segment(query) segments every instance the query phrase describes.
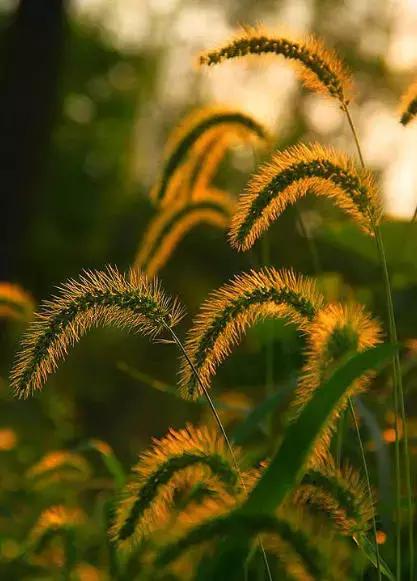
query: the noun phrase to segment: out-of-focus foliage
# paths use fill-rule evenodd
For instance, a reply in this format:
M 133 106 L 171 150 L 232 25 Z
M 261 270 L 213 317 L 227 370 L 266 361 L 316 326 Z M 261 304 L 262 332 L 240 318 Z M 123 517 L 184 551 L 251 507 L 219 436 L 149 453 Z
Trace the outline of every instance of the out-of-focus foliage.
M 162 168 L 164 142 L 183 115 L 225 93 L 206 79 L 221 72 L 196 70 L 190 56 L 225 38 L 241 22 L 252 25 L 261 20 L 276 26 L 286 21 L 308 27 L 337 49 L 352 71 L 356 81 L 358 114 L 365 129 L 367 112 L 395 110 L 397 99 L 413 76 L 394 69 L 383 55 L 395 30 L 384 2 L 319 1 L 314 2 L 250 1 L 192 2 L 178 0 L 173 6 L 171 39 L 167 14 L 151 2 L 135 3 L 150 31 L 144 42 L 127 47 L 103 31 L 100 16 L 85 18 L 73 7 L 67 14 L 65 48 L 50 147 L 26 232 L 15 232 L 24 243 L 25 259 L 14 281 L 29 291 L 36 304 L 52 294 L 54 286 L 86 269 L 101 269 L 108 263 L 127 271 L 155 211 L 148 195 Z M 0 318 L 0 390 L 0 579 L 17 579 L 54 578 L 74 545 L 81 560 L 72 567 L 76 579 L 113 579 L 116 559 L 113 544 L 106 534 L 115 512 L 109 499 L 123 484 L 125 474 L 154 436 L 161 437 L 170 427 L 181 428 L 189 421 L 214 424 L 203 403 L 181 400 L 174 388 L 179 357 L 170 343 L 156 346 L 137 335 L 127 335 L 116 328 L 94 329 L 48 382 L 46 390 L 24 403 L 12 398 L 7 377 L 28 317 Z M 169 294 L 180 296 L 189 313 L 177 331 L 182 336 L 207 295 L 243 270 L 267 265 L 315 276 L 318 286 L 328 302 L 358 301 L 384 323 L 385 301 L 375 244 L 326 200 L 307 195 L 296 209 L 290 206 L 268 232 L 269 256 L 261 243 L 245 254 L 233 252 L 223 230 L 204 225 L 188 232 L 160 273 Z M 229 432 L 245 442 L 248 466 L 273 453 L 285 427 L 294 385 L 304 362 L 305 337 L 279 320 L 268 320 L 249 329 L 243 341 L 217 371 L 214 397 Z M 393 561 L 392 485 L 393 417 L 390 382 L 384 374 L 361 401 L 360 425 L 373 482 L 378 489 L 378 527 L 386 561 Z M 264 106 L 279 149 L 301 141 L 319 140 L 352 151 L 347 129 L 335 104 L 323 110 L 320 98 L 292 84 L 291 72 L 282 82 L 290 87 L 289 96 L 276 95 L 276 115 Z M 417 224 L 394 220 L 381 225 L 392 279 L 400 342 L 417 337 Z M 240 195 L 254 167 L 265 154 L 252 155 L 248 148 L 237 147 L 222 161 L 212 187 Z M 417 356 L 412 342 L 402 356 L 413 463 L 417 455 Z M 257 95 L 279 89 L 270 78 L 268 89 L 252 86 L 250 66 L 228 69 L 230 94 L 236 85 L 249 88 L 238 96 L 255 115 Z M 66 450 L 78 463 L 56 467 L 44 478 L 33 478 L 34 469 L 51 454 Z M 41 551 L 26 559 L 32 537 L 47 520 L 66 534 L 50 536 Z M 346 419 L 343 455 L 356 466 L 361 466 L 352 423 Z M 144 545 L 132 562 L 123 557 L 128 579 L 137 575 L 137 562 L 148 563 L 150 548 Z M 364 557 L 357 554 L 349 573 L 375 578 Z M 280 565 L 288 574 L 303 572 L 305 564 L 287 558 Z M 379 175 L 385 160 L 380 152 L 373 158 L 371 136 L 365 148 Z M 265 385 L 273 373 L 272 405 L 265 404 Z M 10 13 L 2 16 L 0 34 L 5 36 Z M 188 563 L 179 561 L 176 572 L 180 580 Z M 344 541 L 337 555 L 346 567 Z M 279 547 L 279 554 L 291 555 L 292 547 Z M 386 155 L 394 157 L 392 143 L 388 139 Z M 210 482 L 210 492 L 218 493 L 218 481 Z M 264 435 L 273 433 L 273 443 L 265 444 Z M 287 525 L 299 530 L 297 517 Z M 91 444 L 93 437 L 102 443 L 92 448 Z M 187 42 L 187 30 L 196 30 Z M 313 238 L 317 256 L 310 251 Z M 51 520 L 49 507 L 56 507 Z M 81 536 L 72 533 L 80 526 Z

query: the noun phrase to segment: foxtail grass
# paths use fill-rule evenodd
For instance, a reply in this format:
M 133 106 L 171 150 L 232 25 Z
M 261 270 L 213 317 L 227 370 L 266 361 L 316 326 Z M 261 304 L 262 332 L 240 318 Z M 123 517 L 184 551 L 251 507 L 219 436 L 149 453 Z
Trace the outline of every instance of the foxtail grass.
M 111 267 L 104 271 L 85 272 L 78 280 L 71 280 L 62 286 L 59 293 L 53 300 L 45 302 L 35 320 L 30 326 L 22 342 L 22 346 L 11 373 L 11 386 L 18 397 L 29 397 L 34 391 L 42 388 L 49 374 L 56 370 L 59 360 L 64 358 L 69 348 L 77 342 L 92 326 L 111 325 L 121 327 L 147 335 L 154 339 L 166 328 L 174 325 L 182 318 L 182 310 L 177 301 L 167 298 L 156 281 L 150 281 L 142 274 L 133 270 L 126 276 Z
M 34 308 L 34 303 L 32 297 L 18 285 L 7 282 L 0 282 L 0 318 L 8 318 L 22 320 L 28 320 L 32 316 Z
M 296 325 L 302 332 L 307 330 L 317 311 L 322 305 L 323 299 L 317 291 L 313 281 L 287 270 L 278 271 L 269 268 L 240 275 L 210 295 L 204 303 L 188 335 L 185 348 L 202 383 L 206 389 L 210 386 L 210 380 L 219 364 L 231 353 L 233 346 L 239 343 L 246 329 L 258 321 L 270 317 L 278 317 Z M 181 367 L 181 387 L 184 397 L 194 399 L 202 393 L 195 375 L 184 357 Z

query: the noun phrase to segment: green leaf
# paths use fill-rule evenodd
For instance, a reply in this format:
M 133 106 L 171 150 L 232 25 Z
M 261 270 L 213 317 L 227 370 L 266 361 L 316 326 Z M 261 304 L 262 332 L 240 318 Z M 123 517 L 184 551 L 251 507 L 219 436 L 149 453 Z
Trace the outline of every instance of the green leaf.
M 237 427 L 234 431 L 232 437 L 233 442 L 238 445 L 244 444 L 258 427 L 261 421 L 277 407 L 293 389 L 293 386 L 286 386 L 284 387 L 280 388 L 273 394 L 266 398 L 248 414 L 246 418 Z
M 359 537 L 354 537 L 354 541 L 366 556 L 371 563 L 376 567 L 377 565 L 377 561 L 375 545 L 364 534 Z M 391 581 L 396 581 L 394 576 L 385 561 L 380 557 L 379 559 L 381 572 L 385 577 Z
M 107 447 L 106 443 L 98 440 L 91 439 L 81 444 L 77 449 L 80 451 L 92 450 L 98 453 L 102 459 L 105 466 L 112 477 L 117 488 L 121 488 L 124 484 L 126 480 L 126 476 L 123 467 L 111 448 Z
M 281 445 L 261 479 L 252 491 L 241 510 L 245 512 L 260 514 L 273 512 L 303 476 L 304 468 L 316 441 L 332 412 L 354 380 L 370 370 L 379 368 L 394 353 L 396 348 L 389 344 L 385 344 L 355 355 L 342 364 L 324 384 L 317 390 L 312 398 L 302 411 L 297 420 L 288 426 Z

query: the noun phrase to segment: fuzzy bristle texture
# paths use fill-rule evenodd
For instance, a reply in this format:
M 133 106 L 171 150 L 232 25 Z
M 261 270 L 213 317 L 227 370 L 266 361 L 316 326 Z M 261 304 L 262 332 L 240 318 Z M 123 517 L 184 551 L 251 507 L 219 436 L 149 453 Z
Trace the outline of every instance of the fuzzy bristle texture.
M 181 199 L 159 212 L 151 222 L 146 231 L 142 243 L 135 260 L 135 267 L 141 269 L 149 276 L 155 276 L 166 263 L 183 237 L 192 229 L 200 224 L 207 224 L 224 230 L 228 225 L 235 207 L 235 200 L 226 192 L 211 189 L 190 200 L 188 203 L 184 203 Z
M 371 173 L 366 170 L 357 168 L 351 160 L 344 154 L 319 144 L 307 145 L 302 144 L 274 154 L 270 162 L 264 165 L 260 172 L 254 175 L 248 185 L 246 192 L 241 195 L 236 213 L 233 218 L 230 233 L 230 240 L 233 247 L 239 250 L 248 250 L 275 219 L 279 217 L 289 205 L 295 204 L 299 199 L 309 193 L 330 198 L 357 223 L 364 232 L 373 236 L 375 225 L 379 223 L 381 215 L 381 206 L 376 186 Z
M 344 305 L 338 304 L 330 304 L 321 310 L 310 326 L 307 336 L 306 361 L 300 381 L 296 389 L 292 406 L 295 416 L 299 415 L 304 406 L 310 401 L 314 393 L 327 378 L 334 369 L 346 357 L 373 347 L 382 341 L 382 331 L 378 322 L 369 315 L 361 305 L 351 304 Z M 371 375 L 367 373 L 352 384 L 331 416 L 328 423 L 316 445 L 313 461 L 322 457 L 326 458 L 331 437 L 341 413 L 346 409 L 349 398 L 359 394 L 368 386 Z
M 165 205 L 171 202 L 174 195 L 182 181 L 187 179 L 187 171 L 183 176 L 179 172 L 190 155 L 199 155 L 207 149 L 208 145 L 213 142 L 213 137 L 219 140 L 240 138 L 244 141 L 255 141 L 267 142 L 270 138 L 268 133 L 262 125 L 248 114 L 240 111 L 208 107 L 191 114 L 173 134 L 168 143 L 163 170 L 160 178 L 155 185 L 151 192 L 151 198 L 159 205 Z
M 337 99 L 343 105 L 348 105 L 351 88 L 350 75 L 335 52 L 325 47 L 321 41 L 311 36 L 300 40 L 271 33 L 258 28 L 249 28 L 236 34 L 235 38 L 217 49 L 207 51 L 200 56 L 199 60 L 201 65 L 213 66 L 227 60 L 244 57 L 251 55 L 265 55 L 269 54 L 283 56 L 295 65 L 297 73 L 307 88 Z
M 30 318 L 34 309 L 34 303 L 32 297 L 18 285 L 7 282 L 0 282 L 0 318 L 8 318 L 22 320 L 26 320 Z
M 350 464 L 345 464 L 339 469 L 331 456 L 328 456 L 315 468 L 308 471 L 294 493 L 294 500 L 297 505 L 304 504 L 311 510 L 316 511 L 327 516 L 336 525 L 336 529 L 344 535 L 352 536 L 368 532 L 374 515 L 374 507 L 366 483 L 359 473 Z
M 408 88 L 402 96 L 400 104 L 400 123 L 405 126 L 409 124 L 413 120 L 414 120 L 417 114 L 417 80 L 415 80 Z
M 133 468 L 134 476 L 132 482 L 127 485 L 121 501 L 118 506 L 116 518 L 112 531 L 112 537 L 120 545 L 129 547 L 148 533 L 159 522 L 165 520 L 167 507 L 173 504 L 175 493 L 179 486 L 183 487 L 206 482 L 213 477 L 227 488 L 233 489 L 238 485 L 238 474 L 224 440 L 218 432 L 205 427 L 197 428 L 187 424 L 186 428 L 178 431 L 173 429 L 161 440 L 155 440 L 152 448 L 141 455 L 138 464 Z
M 161 548 L 155 560 L 157 567 L 164 567 L 170 564 L 183 555 L 187 551 L 194 547 L 207 543 L 213 543 L 223 538 L 257 539 L 257 537 L 267 535 L 267 539 L 277 537 L 285 541 L 302 562 L 303 566 L 313 578 L 317 580 L 326 578 L 327 568 L 326 560 L 320 550 L 304 531 L 300 528 L 296 527 L 287 519 L 271 515 L 248 515 L 235 511 L 222 514 L 222 510 L 216 511 L 215 501 L 209 501 L 207 513 L 207 517 L 201 522 L 189 528 L 175 540 Z
M 231 353 L 233 347 L 239 343 L 246 329 L 258 321 L 267 318 L 282 318 L 295 325 L 302 331 L 307 331 L 311 322 L 323 303 L 323 299 L 316 289 L 313 281 L 288 270 L 275 271 L 272 267 L 239 275 L 209 296 L 203 304 L 187 337 L 186 350 L 203 385 L 207 389 L 218 365 Z M 181 366 L 181 388 L 183 397 L 194 399 L 201 395 L 201 388 L 187 361 L 183 358 Z
M 56 505 L 45 510 L 40 516 L 36 524 L 32 530 L 29 537 L 29 543 L 35 552 L 39 552 L 43 550 L 46 544 L 53 535 L 63 531 L 68 531 L 81 527 L 86 521 L 86 517 L 83 511 L 79 508 L 69 508 L 62 505 Z
M 88 480 L 91 475 L 90 467 L 87 461 L 79 454 L 74 452 L 63 450 L 58 450 L 47 454 L 27 471 L 27 476 L 37 488 L 44 487 L 48 485 L 55 485 L 62 482 L 78 482 Z
M 110 267 L 104 271 L 85 272 L 78 280 L 71 280 L 62 286 L 58 295 L 51 300 L 45 302 L 35 320 L 30 326 L 22 342 L 22 346 L 11 373 L 11 384 L 15 394 L 19 397 L 29 397 L 34 391 L 42 388 L 49 374 L 56 370 L 59 361 L 64 358 L 69 348 L 75 344 L 91 327 L 110 325 L 121 327 L 147 335 L 154 339 L 167 327 L 172 327 L 182 318 L 182 310 L 177 301 L 167 298 L 162 291 L 158 282 L 154 280 L 150 281 L 141 273 L 132 269 L 127 276 L 122 274 L 116 269 Z

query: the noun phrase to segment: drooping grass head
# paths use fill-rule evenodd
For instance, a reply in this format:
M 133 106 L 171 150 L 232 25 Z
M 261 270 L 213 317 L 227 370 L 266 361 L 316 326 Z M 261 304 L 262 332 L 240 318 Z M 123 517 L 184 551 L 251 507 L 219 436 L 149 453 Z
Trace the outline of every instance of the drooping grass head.
M 124 491 L 122 499 L 118 506 L 116 519 L 112 531 L 112 535 L 117 544 L 130 546 L 157 527 L 162 527 L 173 510 L 178 489 L 191 489 L 194 485 L 213 484 L 213 478 L 218 483 L 203 492 L 203 497 L 223 490 L 239 490 L 240 486 L 237 471 L 224 440 L 217 430 L 210 429 L 205 426 L 198 428 L 189 425 L 183 430 L 172 430 L 161 440 L 154 440 L 153 447 L 141 455 L 138 463 L 133 469 L 133 478 Z M 196 503 L 197 495 L 192 499 Z
M 380 343 L 382 338 L 382 332 L 379 323 L 369 315 L 361 305 L 351 304 L 346 305 L 336 304 L 330 304 L 318 312 L 307 333 L 306 361 L 301 378 L 295 392 L 293 404 L 294 415 L 298 415 L 322 383 L 343 359 L 355 353 L 364 351 Z M 367 374 L 354 382 L 332 415 L 316 446 L 312 462 L 327 457 L 329 443 L 340 415 L 348 403 L 348 398 L 356 395 L 365 389 L 371 376 Z
M 237 276 L 230 282 L 211 294 L 202 306 L 200 312 L 188 334 L 186 349 L 204 387 L 208 388 L 218 365 L 231 353 L 233 346 L 239 343 L 247 328 L 262 319 L 272 317 L 282 318 L 293 323 L 302 331 L 306 331 L 310 323 L 314 318 L 318 309 L 322 307 L 322 298 L 316 289 L 313 281 L 285 270 L 277 271 L 272 268 L 254 271 Z M 201 387 L 187 362 L 183 359 L 181 369 L 181 387 L 185 398 L 195 398 L 201 395 Z
M 330 198 L 358 224 L 365 233 L 373 235 L 375 226 L 380 220 L 381 210 L 379 198 L 372 176 L 368 171 L 357 168 L 347 156 L 319 144 L 293 146 L 284 151 L 275 153 L 272 158 L 251 180 L 245 193 L 240 196 L 237 211 L 233 218 L 230 233 L 230 240 L 233 247 L 239 250 L 248 250 L 269 226 L 271 222 L 279 217 L 289 205 L 294 204 L 308 193 Z
M 42 388 L 49 374 L 56 370 L 59 360 L 64 358 L 70 346 L 76 343 L 92 326 L 111 325 L 126 328 L 155 338 L 167 327 L 173 327 L 182 316 L 182 310 L 177 302 L 166 297 L 157 281 L 149 281 L 143 274 L 133 270 L 125 276 L 112 267 L 104 271 L 86 272 L 77 280 L 71 280 L 62 286 L 58 295 L 53 299 L 44 303 L 36 319 L 30 326 L 22 342 L 22 346 L 11 373 L 11 386 L 18 397 L 27 397 L 35 391 Z
M 311 36 L 304 39 L 296 39 L 286 35 L 275 34 L 260 28 L 249 28 L 237 33 L 233 39 L 216 49 L 208 51 L 199 56 L 200 65 L 214 66 L 227 60 L 254 55 L 270 55 L 281 56 L 288 60 L 294 65 L 299 76 L 305 85 L 310 89 L 337 99 L 343 106 L 349 102 L 350 87 L 351 83 L 350 76 L 345 67 L 335 52 L 325 47 L 321 41 Z
M 183 237 L 192 229 L 201 224 L 207 224 L 224 230 L 228 225 L 235 207 L 235 202 L 228 193 L 211 188 L 194 197 L 186 204 L 181 198 L 166 208 L 162 208 L 149 225 L 146 231 L 138 253 L 135 260 L 135 266 L 146 272 L 148 276 L 155 276 L 168 260 Z
M 173 134 L 168 143 L 163 167 L 160 178 L 152 189 L 151 196 L 155 203 L 165 206 L 171 202 L 182 183 L 187 181 L 194 165 L 193 160 L 200 158 L 203 154 L 204 161 L 201 165 L 203 173 L 205 163 L 213 170 L 213 160 L 217 164 L 227 146 L 236 139 L 248 142 L 268 142 L 270 138 L 268 133 L 262 125 L 248 114 L 237 110 L 214 108 L 210 107 L 198 111 L 190 115 Z M 191 163 L 191 170 L 184 165 L 187 161 Z M 217 142 L 222 146 L 217 150 Z

